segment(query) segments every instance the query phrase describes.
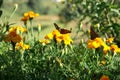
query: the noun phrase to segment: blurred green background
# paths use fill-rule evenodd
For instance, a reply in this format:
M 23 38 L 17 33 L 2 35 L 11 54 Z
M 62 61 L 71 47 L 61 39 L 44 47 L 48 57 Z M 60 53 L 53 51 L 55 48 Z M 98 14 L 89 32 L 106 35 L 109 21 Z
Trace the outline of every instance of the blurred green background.
M 58 0 L 3 0 L 3 4 L 1 8 L 3 10 L 3 14 L 1 18 L 4 19 L 6 18 L 7 19 L 12 13 L 14 9 L 16 3 L 17 5 L 18 3 L 18 8 L 14 15 L 13 16 L 9 21 L 11 23 L 17 23 L 14 25 L 22 25 L 23 27 L 23 22 L 20 21 L 20 20 L 24 13 L 29 11 L 33 11 L 40 14 L 40 17 L 36 17 L 33 21 L 34 31 L 35 35 L 37 35 L 37 30 L 36 32 L 37 28 L 36 30 L 38 24 L 41 24 L 41 31 L 39 37 L 38 36 L 36 37 L 40 39 L 44 38 L 44 36 L 56 28 L 54 27 L 53 23 L 55 22 L 57 23 L 62 27 L 69 27 L 67 26 L 71 27 L 71 24 L 66 25 L 68 24 L 66 22 L 66 24 L 64 23 L 63 25 L 63 22 L 61 22 L 59 14 L 60 14 L 62 10 L 65 6 L 66 5 L 61 2 L 56 1 Z
M 33 11 L 40 14 L 40 17 L 37 17 L 33 20 L 34 34 L 38 36 L 36 37 L 39 39 L 43 39 L 45 35 L 55 29 L 53 23 L 57 23 L 60 27 L 69 29 L 72 28 L 72 32 L 71 34 L 72 38 L 77 38 L 74 40 L 78 41 L 76 40 L 80 41 L 80 39 L 87 38 L 89 34 L 87 32 L 89 28 L 91 25 L 94 26 L 97 24 L 101 25 L 100 26 L 99 28 L 100 28 L 98 32 L 96 28 L 96 31 L 102 35 L 103 37 L 107 30 L 108 36 L 109 38 L 111 35 L 115 37 L 116 37 L 116 35 L 113 35 L 112 34 L 111 30 L 108 29 L 112 28 L 113 30 L 113 32 L 116 31 L 115 33 L 117 33 L 117 37 L 120 36 L 118 33 L 120 33 L 119 26 L 120 26 L 119 22 L 120 24 L 120 0 L 81 0 L 3 0 L 3 4 L 1 8 L 3 11 L 2 19 L 8 19 L 9 17 L 12 13 L 16 4 L 18 4 L 18 8 L 14 15 L 13 15 L 11 19 L 7 20 L 11 23 L 17 23 L 14 25 L 22 25 L 23 27 L 23 22 L 20 21 L 20 20 L 24 13 L 29 11 Z M 81 33 L 83 33 L 80 29 L 80 23 L 84 24 L 83 25 L 82 27 L 85 32 L 86 30 L 87 37 L 85 36 L 81 36 Z M 39 37 L 37 34 L 37 25 L 40 24 L 41 24 L 41 31 Z M 117 26 L 113 24 L 117 24 L 119 29 L 115 29 L 114 27 Z M 29 26 L 30 28 L 30 25 Z
M 60 11 L 64 6 L 63 5 L 65 4 L 58 4 L 60 3 L 55 0 L 19 0 L 21 1 L 17 0 L 3 0 L 3 3 L 2 8 L 5 12 L 4 11 L 5 15 L 10 15 L 8 14 L 12 11 L 14 4 L 18 4 L 19 5 L 18 9 L 16 13 L 16 15 L 21 15 L 25 12 L 30 10 L 34 10 L 34 11 L 39 13 L 43 15 L 55 15 L 59 13 Z

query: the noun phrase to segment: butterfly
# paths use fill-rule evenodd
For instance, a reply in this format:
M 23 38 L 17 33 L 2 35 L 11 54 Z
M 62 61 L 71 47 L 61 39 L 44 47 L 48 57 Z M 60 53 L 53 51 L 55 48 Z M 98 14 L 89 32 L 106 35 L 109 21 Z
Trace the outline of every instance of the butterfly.
M 64 29 L 59 27 L 55 22 L 54 24 L 55 28 L 62 34 L 72 33 L 71 32 L 71 30 Z
M 96 38 L 96 37 L 100 37 L 99 36 L 94 30 L 92 26 L 90 26 L 90 37 L 92 40 Z

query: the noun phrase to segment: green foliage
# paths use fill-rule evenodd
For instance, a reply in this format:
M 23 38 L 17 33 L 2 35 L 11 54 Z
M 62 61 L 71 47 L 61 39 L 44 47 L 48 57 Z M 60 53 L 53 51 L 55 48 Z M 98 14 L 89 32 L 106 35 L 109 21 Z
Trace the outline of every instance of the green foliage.
M 44 15 L 46 14 L 51 15 L 58 14 L 62 8 L 63 5 L 60 5 L 61 7 L 60 6 L 58 10 L 57 3 L 51 0 L 25 0 L 21 1 L 13 0 L 7 0 L 9 1 L 4 0 L 4 2 L 2 8 L 4 11 L 5 9 L 6 15 L 10 15 L 6 13 L 10 13 L 12 9 L 13 4 L 16 4 L 17 3 L 19 7 L 17 11 L 16 10 L 16 15 L 20 15 L 21 16 L 25 11 L 34 10 L 34 11 Z
M 120 66 L 119 64 L 120 58 L 119 60 L 120 55 L 118 54 L 114 56 L 110 55 L 105 57 L 106 64 L 105 65 L 101 64 L 100 63 L 102 59 L 103 54 L 102 53 L 98 53 L 93 50 L 89 50 L 84 43 L 70 47 L 70 46 L 62 48 L 57 47 L 56 48 L 54 44 L 51 44 L 44 46 L 38 42 L 36 42 L 32 48 L 21 53 L 20 51 L 12 52 L 14 51 L 7 50 L 7 46 L 5 47 L 4 45 L 5 50 L 2 51 L 2 54 L 0 54 L 0 74 L 1 80 L 12 80 L 16 79 L 21 80 L 21 79 L 28 80 L 38 79 L 47 80 L 51 79 L 54 80 L 62 80 L 66 79 L 68 80 L 73 79 L 82 80 L 80 79 L 89 80 L 94 80 L 92 79 L 98 80 L 103 74 L 109 76 L 111 80 L 112 79 L 114 80 L 118 79 L 119 80 L 120 71 L 119 70 Z M 61 64 L 57 59 L 61 60 Z

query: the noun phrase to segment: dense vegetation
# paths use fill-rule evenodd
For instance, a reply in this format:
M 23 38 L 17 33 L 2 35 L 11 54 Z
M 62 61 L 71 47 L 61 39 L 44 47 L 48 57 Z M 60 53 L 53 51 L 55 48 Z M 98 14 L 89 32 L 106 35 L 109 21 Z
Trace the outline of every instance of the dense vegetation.
M 70 30 L 59 27 L 60 22 L 53 24 L 55 25 L 52 25 L 56 27 L 55 31 L 54 28 L 49 34 L 49 32 L 45 35 L 44 39 L 39 40 L 38 36 L 41 35 L 41 24 L 37 24 L 39 25 L 37 26 L 32 25 L 37 23 L 33 20 L 36 19 L 34 18 L 41 17 L 36 7 L 40 4 L 37 3 L 42 1 L 44 0 L 28 0 L 28 2 L 23 3 L 21 4 L 25 4 L 27 3 L 28 6 L 32 4 L 33 5 L 29 7 L 30 11 L 24 11 L 24 14 L 18 15 L 21 17 L 18 17 L 20 22 L 20 25 L 16 25 L 16 23 L 12 23 L 11 17 L 13 20 L 14 18 L 14 14 L 17 13 L 17 9 L 19 9 L 17 4 L 15 4 L 15 7 L 13 11 L 10 11 L 13 13 L 9 13 L 8 12 L 7 17 L 3 18 L 3 16 L 6 16 L 4 12 L 4 8 L 6 5 L 2 4 L 2 0 L 0 0 L 0 8 L 1 6 L 0 14 L 1 18 L 0 27 L 0 80 L 120 80 L 120 44 L 119 46 L 120 38 L 120 28 L 119 19 L 120 15 L 119 10 L 119 1 L 111 0 L 70 0 L 62 1 L 62 4 L 66 5 L 62 8 L 60 15 L 65 23 L 69 22 L 68 21 L 77 19 L 78 27 L 76 27 L 77 31 L 75 35 L 81 34 L 82 31 L 87 37 L 87 40 L 81 39 L 83 37 L 79 36 L 80 42 L 74 43 L 76 35 L 73 40 L 71 37 L 72 31 Z M 90 23 L 90 30 L 88 31 L 84 31 L 84 28 L 83 21 L 87 19 L 88 19 L 85 24 Z M 47 10 L 43 10 L 43 13 L 46 14 L 45 11 Z M 19 1 L 15 1 L 18 2 L 20 5 Z

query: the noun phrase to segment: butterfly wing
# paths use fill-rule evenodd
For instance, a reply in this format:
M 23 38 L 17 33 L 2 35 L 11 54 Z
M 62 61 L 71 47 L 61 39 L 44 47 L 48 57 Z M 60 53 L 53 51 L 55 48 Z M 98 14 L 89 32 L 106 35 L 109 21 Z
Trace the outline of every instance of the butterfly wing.
M 62 34 L 72 33 L 70 32 L 72 31 L 65 29 L 61 29 L 55 22 L 54 24 L 55 28 Z
M 96 38 L 96 37 L 100 37 L 99 36 L 94 30 L 92 26 L 90 28 L 90 36 L 92 40 Z
M 66 29 L 61 29 L 60 33 L 63 34 L 71 33 L 71 31 Z
M 60 27 L 55 23 L 54 24 L 55 28 L 59 31 L 61 31 Z

